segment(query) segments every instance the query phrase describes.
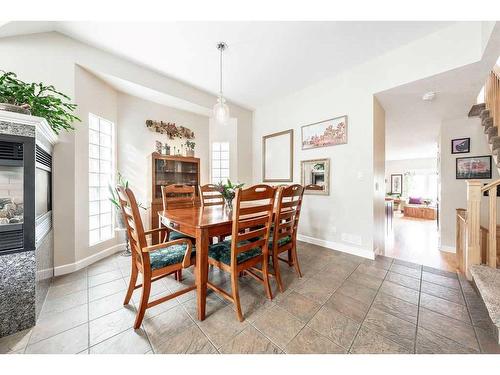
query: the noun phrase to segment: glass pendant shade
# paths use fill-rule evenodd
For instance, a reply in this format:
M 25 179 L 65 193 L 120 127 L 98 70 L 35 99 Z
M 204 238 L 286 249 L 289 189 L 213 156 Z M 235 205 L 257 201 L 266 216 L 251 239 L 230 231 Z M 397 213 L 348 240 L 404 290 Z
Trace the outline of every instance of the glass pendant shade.
M 216 103 L 213 108 L 213 115 L 216 121 L 220 124 L 227 124 L 227 123 L 229 119 L 229 109 L 227 105 L 226 103 L 225 105 L 225 99 L 221 96 L 219 96 Z

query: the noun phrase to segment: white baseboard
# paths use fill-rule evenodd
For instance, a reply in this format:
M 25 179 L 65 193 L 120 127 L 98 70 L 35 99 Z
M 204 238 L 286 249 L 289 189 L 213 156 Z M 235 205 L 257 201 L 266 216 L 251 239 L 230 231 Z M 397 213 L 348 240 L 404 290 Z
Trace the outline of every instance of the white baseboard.
M 54 276 L 58 276 L 74 272 L 84 268 L 108 256 L 120 251 L 124 250 L 126 245 L 125 243 L 121 243 L 108 248 L 101 251 L 97 253 L 73 263 L 67 264 L 60 266 L 54 267 Z
M 301 241 L 332 249 L 354 255 L 362 257 L 369 259 L 375 259 L 375 255 L 374 251 L 369 250 L 351 246 L 346 244 L 333 241 L 329 241 L 308 236 L 304 235 L 298 234 L 297 239 Z
M 440 247 L 440 251 L 452 253 L 456 253 L 456 248 L 453 246 L 447 246 L 441 245 Z

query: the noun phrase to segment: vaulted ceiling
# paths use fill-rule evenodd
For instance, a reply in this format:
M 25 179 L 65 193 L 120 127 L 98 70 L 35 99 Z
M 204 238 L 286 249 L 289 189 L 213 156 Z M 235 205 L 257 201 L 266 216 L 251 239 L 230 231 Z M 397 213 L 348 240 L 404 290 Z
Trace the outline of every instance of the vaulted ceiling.
M 160 22 L 137 23 L 131 22 L 9 22 L 0 26 L 0 37 L 36 32 L 57 31 L 73 38 L 117 55 L 211 93 L 217 93 L 219 83 L 217 42 L 226 41 L 229 46 L 224 58 L 224 93 L 230 100 L 243 106 L 252 109 L 323 79 L 436 31 L 451 24 L 450 22 Z

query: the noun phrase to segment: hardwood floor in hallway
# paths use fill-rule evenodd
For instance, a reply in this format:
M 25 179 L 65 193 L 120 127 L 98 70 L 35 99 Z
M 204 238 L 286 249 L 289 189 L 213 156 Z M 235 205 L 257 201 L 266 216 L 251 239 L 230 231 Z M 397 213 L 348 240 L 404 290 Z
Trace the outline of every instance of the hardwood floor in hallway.
M 444 270 L 455 272 L 457 265 L 455 253 L 450 253 L 438 250 L 438 234 L 436 221 L 405 217 L 399 213 L 395 213 L 393 223 L 392 230 L 389 230 L 386 236 L 386 256 L 417 263 Z

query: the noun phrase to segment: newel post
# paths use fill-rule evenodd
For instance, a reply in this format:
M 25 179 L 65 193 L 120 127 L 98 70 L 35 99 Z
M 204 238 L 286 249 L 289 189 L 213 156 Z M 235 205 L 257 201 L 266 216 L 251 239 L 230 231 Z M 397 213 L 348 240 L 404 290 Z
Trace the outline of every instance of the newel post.
M 467 279 L 471 280 L 470 267 L 471 265 L 480 264 L 481 260 L 480 249 L 480 214 L 481 192 L 481 182 L 476 180 L 467 180 L 467 233 L 465 257 L 465 270 Z

